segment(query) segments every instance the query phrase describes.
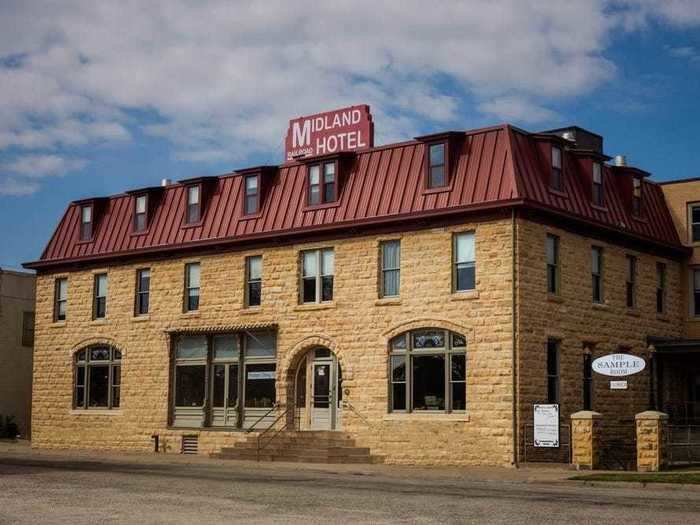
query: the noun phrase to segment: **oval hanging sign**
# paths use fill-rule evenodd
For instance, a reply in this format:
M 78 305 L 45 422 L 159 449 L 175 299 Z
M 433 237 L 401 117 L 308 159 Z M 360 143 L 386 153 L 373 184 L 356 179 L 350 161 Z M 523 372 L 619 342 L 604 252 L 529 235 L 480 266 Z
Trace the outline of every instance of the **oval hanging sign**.
M 619 377 L 632 375 L 640 372 L 644 369 L 646 364 L 644 359 L 630 354 L 611 354 L 597 358 L 592 362 L 592 370 L 602 375 Z

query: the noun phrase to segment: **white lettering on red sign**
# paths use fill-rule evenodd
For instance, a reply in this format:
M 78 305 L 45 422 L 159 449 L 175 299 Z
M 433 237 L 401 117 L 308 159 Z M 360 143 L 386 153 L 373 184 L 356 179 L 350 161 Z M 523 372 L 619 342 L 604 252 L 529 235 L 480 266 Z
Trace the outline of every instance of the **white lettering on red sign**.
M 373 124 L 368 105 L 360 105 L 296 119 L 290 121 L 285 143 L 285 160 L 289 161 L 299 158 L 357 150 L 373 146 Z

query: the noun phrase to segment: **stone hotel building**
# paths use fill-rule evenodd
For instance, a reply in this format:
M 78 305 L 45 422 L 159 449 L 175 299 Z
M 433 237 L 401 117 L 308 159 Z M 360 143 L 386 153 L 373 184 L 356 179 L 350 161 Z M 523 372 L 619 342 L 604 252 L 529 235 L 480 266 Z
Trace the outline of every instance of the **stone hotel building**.
M 476 130 L 434 134 L 399 143 L 292 159 L 278 166 L 260 166 L 71 202 L 39 260 L 25 265 L 37 271 L 37 291 L 32 423 L 34 446 L 152 451 L 157 436 L 159 451 L 247 456 L 256 440 L 264 458 L 279 459 L 303 442 L 326 460 L 386 461 L 395 463 L 516 465 L 541 455 L 565 462 L 570 414 L 595 409 L 611 425 L 626 425 L 638 413 L 654 407 L 685 423 L 700 415 L 700 323 L 700 262 L 691 249 L 700 239 L 700 182 L 661 185 L 650 180 L 649 173 L 603 154 L 603 137 L 577 127 L 533 133 L 505 125 Z M 561 446 L 545 451 L 533 448 L 533 405 L 558 404 L 561 429 Z M 624 379 L 624 389 L 611 388 L 610 379 L 592 369 L 595 358 L 625 353 L 643 359 L 645 369 Z

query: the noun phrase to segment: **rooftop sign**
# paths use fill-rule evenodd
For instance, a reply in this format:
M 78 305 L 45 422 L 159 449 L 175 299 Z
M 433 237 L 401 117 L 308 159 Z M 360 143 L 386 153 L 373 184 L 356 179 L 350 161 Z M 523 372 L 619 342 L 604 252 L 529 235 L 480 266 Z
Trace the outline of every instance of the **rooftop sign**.
M 285 142 L 285 160 L 290 161 L 298 158 L 311 157 L 322 155 L 373 147 L 373 134 L 374 130 L 369 105 L 358 105 L 290 120 Z

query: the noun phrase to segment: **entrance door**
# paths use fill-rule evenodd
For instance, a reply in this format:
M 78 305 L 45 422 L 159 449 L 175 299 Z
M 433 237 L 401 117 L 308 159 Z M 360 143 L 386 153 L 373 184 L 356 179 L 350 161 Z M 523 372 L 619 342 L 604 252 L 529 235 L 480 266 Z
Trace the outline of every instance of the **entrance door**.
M 336 357 L 329 351 L 325 349 L 316 351 L 311 363 L 310 400 L 310 430 L 336 430 L 340 428 L 340 407 L 341 399 L 339 366 Z

